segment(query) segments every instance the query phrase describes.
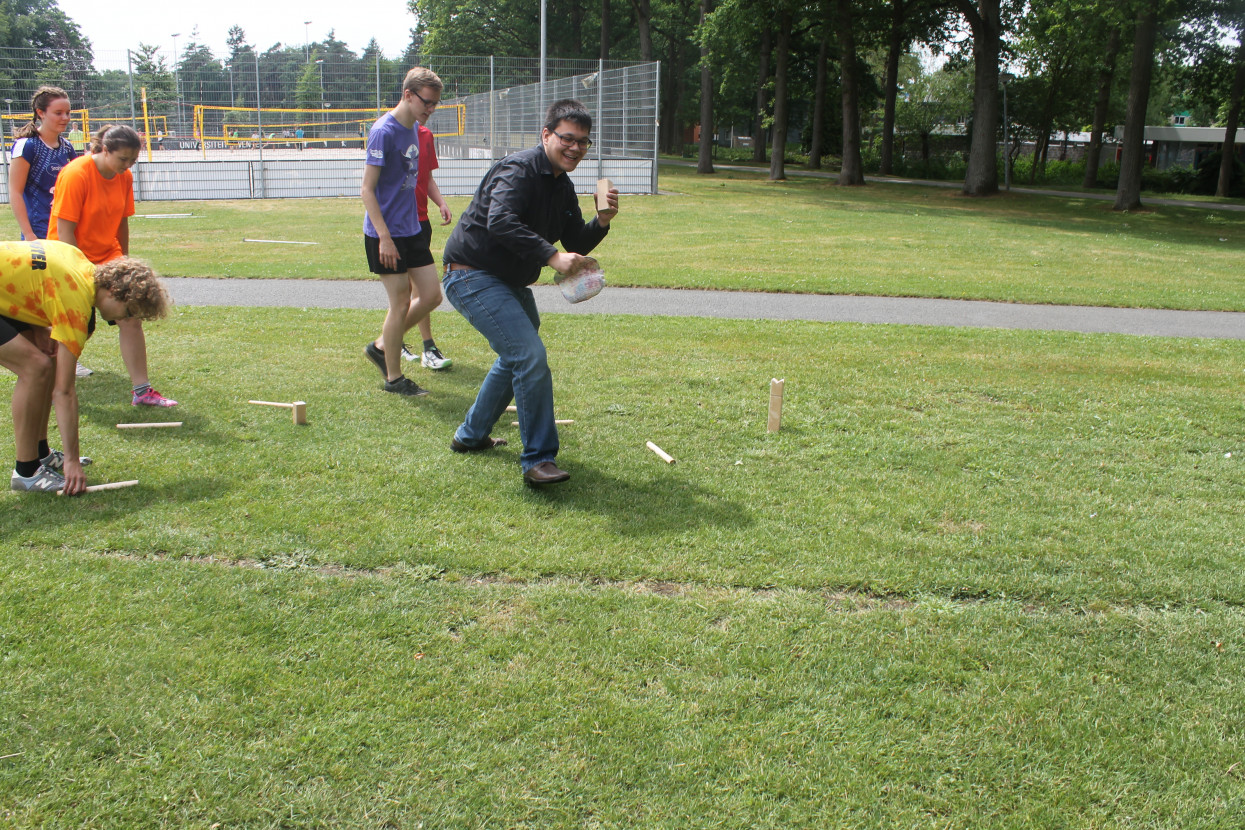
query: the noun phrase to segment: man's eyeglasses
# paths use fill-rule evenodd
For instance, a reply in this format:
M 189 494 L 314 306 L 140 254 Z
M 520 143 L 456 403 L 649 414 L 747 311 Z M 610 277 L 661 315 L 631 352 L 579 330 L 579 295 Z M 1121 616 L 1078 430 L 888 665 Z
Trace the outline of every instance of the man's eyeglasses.
M 554 132 L 554 134 L 561 142 L 566 147 L 577 146 L 584 150 L 588 150 L 593 144 L 592 140 L 587 138 L 580 139 L 575 137 Z
M 412 91 L 412 94 L 422 102 L 427 108 L 432 109 L 438 107 L 440 100 L 432 101 L 424 98 L 417 93 Z

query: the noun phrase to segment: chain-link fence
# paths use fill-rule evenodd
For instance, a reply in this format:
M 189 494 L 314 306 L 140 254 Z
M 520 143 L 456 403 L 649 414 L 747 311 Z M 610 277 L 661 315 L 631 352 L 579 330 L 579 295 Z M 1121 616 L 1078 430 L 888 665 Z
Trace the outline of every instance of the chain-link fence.
M 33 50 L 0 48 L 0 88 L 4 88 L 3 136 L 4 187 L 0 199 L 7 201 L 8 164 L 14 131 L 29 122 L 31 95 L 43 83 L 66 89 L 73 109 L 68 138 L 81 149 L 103 123 L 129 123 L 144 137 L 145 145 L 134 171 L 136 197 L 142 200 L 358 196 L 367 130 L 376 118 L 397 103 L 408 64 L 376 54 L 275 47 L 262 54 L 245 47 L 222 61 L 204 47 L 188 48 L 173 61 L 154 47 L 120 53 L 59 52 L 54 59 Z M 623 193 L 656 193 L 659 65 L 606 61 L 547 60 L 543 85 L 537 58 L 422 56 L 419 62 L 437 72 L 445 84 L 441 105 L 430 118 L 441 162 L 436 181 L 446 195 L 470 195 L 493 160 L 538 142 L 545 106 L 561 97 L 581 99 L 594 117 L 593 147 L 572 177 L 581 193 L 591 192 L 596 178 L 610 177 Z

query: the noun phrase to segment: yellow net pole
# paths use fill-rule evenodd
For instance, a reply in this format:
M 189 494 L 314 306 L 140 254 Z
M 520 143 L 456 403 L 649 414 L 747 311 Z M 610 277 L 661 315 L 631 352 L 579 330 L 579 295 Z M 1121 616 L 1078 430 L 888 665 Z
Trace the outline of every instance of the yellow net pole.
M 144 133 L 146 141 L 148 158 L 149 164 L 152 160 L 152 156 L 150 136 L 150 124 L 148 112 L 147 90 L 146 87 L 141 87 L 141 96 L 143 113 Z

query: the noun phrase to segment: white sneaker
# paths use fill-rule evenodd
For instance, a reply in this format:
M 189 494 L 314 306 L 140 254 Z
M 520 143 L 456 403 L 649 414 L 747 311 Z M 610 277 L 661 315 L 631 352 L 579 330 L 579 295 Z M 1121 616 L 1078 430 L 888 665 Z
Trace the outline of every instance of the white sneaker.
M 22 477 L 14 470 L 11 477 L 11 489 L 15 491 L 38 492 L 55 492 L 63 489 L 65 485 L 65 480 L 63 476 L 45 466 L 41 465 L 34 475 L 27 477 Z
M 87 377 L 93 375 L 93 371 L 79 362 L 77 362 L 75 370 L 76 377 Z
M 408 344 L 404 343 L 402 349 L 402 356 L 405 361 L 412 361 L 418 359 L 418 355 L 412 351 Z
M 421 365 L 425 368 L 436 371 L 448 369 L 452 366 L 452 360 L 445 357 L 436 346 L 434 346 L 424 351 L 421 357 Z

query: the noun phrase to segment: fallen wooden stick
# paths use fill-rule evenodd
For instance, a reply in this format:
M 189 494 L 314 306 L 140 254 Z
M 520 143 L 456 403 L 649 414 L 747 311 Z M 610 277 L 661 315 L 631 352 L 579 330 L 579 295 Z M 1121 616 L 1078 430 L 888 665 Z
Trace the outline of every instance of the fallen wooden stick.
M 507 406 L 505 411 L 508 412 L 517 412 L 517 406 L 515 405 L 510 405 L 508 406 Z
M 126 481 L 114 482 L 87 486 L 84 492 L 91 492 L 116 489 L 124 488 L 134 486 L 138 484 L 139 480 L 130 480 Z M 65 496 L 64 489 L 56 491 L 59 496 Z
M 182 427 L 183 422 L 147 422 L 145 423 L 118 423 L 115 428 L 122 429 L 160 428 Z
M 576 422 L 572 419 L 555 419 L 555 424 L 560 425 L 564 425 L 573 424 Z M 513 426 L 519 426 L 519 421 L 512 421 L 511 424 Z
M 250 404 L 287 408 L 292 410 L 293 423 L 297 425 L 306 425 L 306 403 L 303 401 L 297 401 L 290 403 L 255 400 L 249 400 Z
M 668 464 L 674 464 L 676 460 L 654 443 L 651 441 L 647 441 L 645 445 Z

